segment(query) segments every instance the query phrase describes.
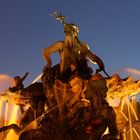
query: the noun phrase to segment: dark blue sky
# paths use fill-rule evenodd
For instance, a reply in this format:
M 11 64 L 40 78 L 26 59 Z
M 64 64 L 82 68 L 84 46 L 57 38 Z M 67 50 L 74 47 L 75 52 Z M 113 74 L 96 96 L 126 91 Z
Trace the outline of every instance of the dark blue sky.
M 138 0 L 68 0 L 19 0 L 0 0 L 0 74 L 7 74 L 11 76 L 22 75 L 26 72 L 31 72 L 26 82 L 30 83 L 37 76 L 41 73 L 42 69 L 45 64 L 45 62 L 42 56 L 42 48 L 46 47 L 58 40 L 63 40 L 64 38 L 63 26 L 49 15 L 55 11 L 59 11 L 63 13 L 67 18 L 67 22 L 73 22 L 79 27 L 80 31 L 79 37 L 81 41 L 86 41 L 89 45 L 91 50 L 96 54 L 103 59 L 106 67 L 106 71 L 111 75 L 117 72 L 122 76 L 126 76 L 130 74 L 124 72 L 122 68 L 131 68 L 135 69 L 140 70 L 140 64 L 139 60 L 140 56 L 140 1 Z M 58 56 L 54 55 L 52 58 L 54 63 L 58 63 Z

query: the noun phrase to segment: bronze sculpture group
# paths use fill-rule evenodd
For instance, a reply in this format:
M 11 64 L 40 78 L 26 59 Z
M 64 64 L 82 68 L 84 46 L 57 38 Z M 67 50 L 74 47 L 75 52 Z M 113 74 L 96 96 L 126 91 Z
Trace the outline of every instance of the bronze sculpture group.
M 109 77 L 105 70 L 104 62 L 96 55 L 91 52 L 88 45 L 80 41 L 78 37 L 79 31 L 78 27 L 72 23 L 68 24 L 66 21 L 64 16 L 55 12 L 53 15 L 56 19 L 60 21 L 64 26 L 65 37 L 64 41 L 58 41 L 52 45 L 48 47 L 43 49 L 43 55 L 47 63 L 47 64 L 43 69 L 43 74 L 41 78 L 41 83 L 35 83 L 26 88 L 22 89 L 19 96 L 22 98 L 22 96 L 27 97 L 30 106 L 26 112 L 21 120 L 19 125 L 14 124 L 0 128 L 0 132 L 12 128 L 19 134 L 19 140 L 33 140 L 37 139 L 44 140 L 96 140 L 104 139 L 111 140 L 118 140 L 120 139 L 116 124 L 116 117 L 115 113 L 106 100 L 106 94 L 108 90 L 106 79 L 98 72 L 102 71 Z M 52 66 L 51 53 L 59 52 L 61 59 L 59 64 Z M 88 65 L 89 59 L 92 63 L 96 63 L 99 67 L 94 74 L 93 71 Z M 26 127 L 35 120 L 37 121 L 37 129 L 32 129 L 26 130 Z M 105 136 L 102 135 L 108 126 L 109 130 L 109 134 Z M 35 114 L 36 118 L 34 118 L 34 110 L 36 115 Z

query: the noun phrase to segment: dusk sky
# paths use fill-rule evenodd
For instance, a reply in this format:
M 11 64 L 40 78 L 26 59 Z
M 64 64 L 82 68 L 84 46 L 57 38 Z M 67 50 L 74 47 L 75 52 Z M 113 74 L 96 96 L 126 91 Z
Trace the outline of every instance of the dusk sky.
M 91 50 L 103 60 L 107 71 L 111 75 L 114 73 L 118 73 L 122 78 L 131 74 L 123 70 L 126 68 L 130 68 L 133 69 L 140 70 L 140 6 L 140 0 L 68 0 L 4 0 L 0 0 L 0 74 L 6 74 L 13 77 L 16 75 L 24 75 L 25 72 L 29 72 L 30 74 L 25 83 L 28 84 L 32 81 L 42 72 L 42 68 L 46 65 L 46 63 L 42 56 L 42 49 L 49 46 L 56 41 L 64 39 L 63 25 L 54 19 L 51 15 L 54 11 L 60 12 L 66 16 L 68 23 L 72 22 L 76 24 L 79 28 L 80 32 L 79 37 L 80 40 L 85 42 L 89 45 Z M 59 63 L 59 59 L 58 55 L 52 55 L 53 64 Z M 93 70 L 97 66 L 93 65 Z

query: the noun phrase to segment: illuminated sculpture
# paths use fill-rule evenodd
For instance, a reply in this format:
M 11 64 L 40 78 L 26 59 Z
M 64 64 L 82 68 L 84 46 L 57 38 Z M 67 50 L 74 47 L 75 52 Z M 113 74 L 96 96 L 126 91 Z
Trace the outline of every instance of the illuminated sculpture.
M 79 74 L 80 74 L 87 79 L 89 79 L 91 75 L 92 71 L 88 66 L 87 58 L 88 59 L 93 63 L 94 63 L 98 64 L 99 68 L 97 71 L 103 71 L 109 77 L 105 70 L 103 61 L 97 56 L 90 51 L 89 46 L 85 43 L 80 41 L 78 37 L 79 33 L 79 29 L 78 28 L 75 24 L 71 23 L 70 24 L 66 23 L 64 16 L 56 12 L 52 15 L 56 18 L 55 19 L 60 21 L 64 26 L 65 37 L 64 41 L 58 41 L 55 43 L 46 48 L 43 49 L 43 55 L 45 59 L 47 62 L 47 68 L 51 68 L 52 64 L 51 58 L 50 58 L 52 53 L 59 52 L 61 58 L 59 68 L 59 76 L 61 75 L 63 80 L 65 74 L 68 70 L 72 73 L 75 72 Z
M 36 121 L 37 123 L 37 129 L 27 129 L 21 126 L 18 128 L 19 134 L 19 140 L 33 140 L 37 139 L 44 140 L 94 140 L 104 139 L 102 135 L 108 126 L 110 133 L 106 139 L 111 140 L 116 140 L 120 139 L 118 131 L 116 125 L 116 115 L 112 108 L 109 105 L 106 99 L 121 97 L 128 95 L 132 95 L 132 91 L 128 90 L 129 91 L 124 92 L 124 88 L 127 85 L 135 87 L 135 92 L 140 91 L 139 82 L 132 81 L 128 78 L 122 79 L 117 75 L 110 76 L 106 73 L 103 61 L 97 56 L 90 51 L 88 46 L 86 43 L 82 43 L 78 38 L 79 29 L 76 25 L 72 23 L 68 24 L 65 20 L 64 16 L 56 12 L 52 15 L 64 25 L 64 31 L 66 35 L 64 41 L 59 41 L 48 47 L 43 49 L 43 55 L 47 63 L 43 70 L 43 74 L 41 78 L 42 82 L 33 84 L 17 93 L 16 100 L 13 101 L 18 104 L 25 104 L 25 100 L 30 106 L 28 111 L 27 109 L 27 117 L 29 114 L 33 114 L 33 110 L 38 111 L 37 118 L 31 118 L 30 122 L 28 122 L 27 126 Z M 61 57 L 60 64 L 53 66 L 50 57 L 50 55 L 58 50 Z M 95 63 L 97 63 L 99 67 L 93 75 L 92 69 L 88 65 L 88 59 Z M 100 71 L 103 71 L 107 76 L 106 78 L 99 74 Z M 9 128 L 17 129 L 17 125 L 11 125 Z M 9 127 L 2 127 L 0 131 L 6 130 Z M 23 124 L 24 126 L 24 122 L 22 119 Z M 23 97 L 27 97 L 26 99 Z

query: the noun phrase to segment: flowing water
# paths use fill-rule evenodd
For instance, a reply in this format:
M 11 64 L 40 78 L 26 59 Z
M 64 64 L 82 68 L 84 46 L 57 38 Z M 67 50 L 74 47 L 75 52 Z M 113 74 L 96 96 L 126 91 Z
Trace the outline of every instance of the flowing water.
M 140 125 L 138 116 L 137 105 L 136 94 L 133 95 L 135 96 L 129 97 L 125 97 L 121 100 L 121 104 L 119 106 L 117 111 L 120 113 L 117 113 L 117 118 L 120 114 L 121 123 L 121 125 L 123 132 L 123 140 L 140 140 Z M 7 103 L 4 99 L 0 97 L 0 127 L 10 124 L 14 123 L 18 124 L 18 122 L 20 118 L 19 106 L 16 105 L 11 103 Z M 13 130 L 8 131 L 8 135 L 6 132 L 0 133 L 0 139 L 5 140 L 9 140 L 13 139 L 14 140 L 18 140 L 18 137 Z M 11 85 L 11 78 L 7 76 L 0 76 L 0 84 L 4 82 L 4 84 L 0 85 L 0 88 L 6 89 L 7 88 L 10 86 L 9 83 L 9 81 Z M 4 91 L 0 90 L 1 93 Z M 117 102 L 118 104 L 118 101 Z

